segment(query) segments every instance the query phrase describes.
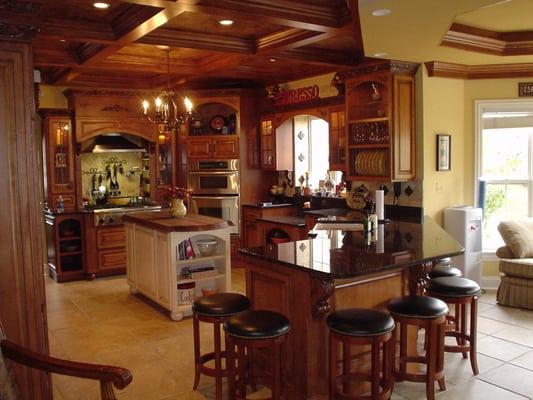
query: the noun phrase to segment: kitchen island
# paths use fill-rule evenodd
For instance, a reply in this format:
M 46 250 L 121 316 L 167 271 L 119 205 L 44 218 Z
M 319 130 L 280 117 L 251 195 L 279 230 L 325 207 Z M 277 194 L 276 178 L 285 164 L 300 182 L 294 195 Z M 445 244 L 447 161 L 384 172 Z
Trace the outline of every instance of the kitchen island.
M 362 307 L 384 309 L 390 299 L 412 293 L 421 293 L 427 281 L 427 276 L 435 260 L 460 254 L 465 250 L 430 218 L 426 217 L 422 224 L 392 221 L 379 227 L 374 236 L 369 237 L 359 230 L 359 224 L 344 224 L 342 228 L 330 229 L 340 224 L 316 226 L 313 232 L 316 238 L 250 249 L 241 249 L 247 266 L 246 281 L 247 294 L 254 309 L 265 309 L 281 312 L 291 320 L 292 329 L 289 335 L 287 350 L 288 391 L 290 399 L 326 399 L 328 391 L 327 335 L 326 316 L 331 311 L 353 307 Z M 364 355 L 364 350 L 360 350 L 361 357 L 356 363 L 358 367 L 364 367 L 367 362 Z M 353 357 L 358 356 L 355 350 Z
M 230 250 L 230 224 L 224 220 L 207 216 L 189 214 L 179 218 L 172 217 L 168 211 L 159 212 L 145 212 L 125 215 L 127 262 L 127 278 L 132 294 L 140 293 L 170 311 L 171 319 L 178 321 L 191 313 L 191 303 L 194 298 L 208 292 L 227 292 L 231 286 Z M 213 255 L 202 256 L 198 247 L 198 241 L 207 239 L 216 240 L 216 248 Z

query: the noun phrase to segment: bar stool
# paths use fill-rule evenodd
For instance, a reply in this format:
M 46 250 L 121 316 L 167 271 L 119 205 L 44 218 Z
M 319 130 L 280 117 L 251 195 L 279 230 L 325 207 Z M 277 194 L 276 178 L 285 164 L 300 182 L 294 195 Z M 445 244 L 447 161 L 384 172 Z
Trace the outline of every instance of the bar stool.
M 201 297 L 195 300 L 192 307 L 193 315 L 194 346 L 195 364 L 195 375 L 194 379 L 193 390 L 197 390 L 201 374 L 208 376 L 215 377 L 215 399 L 222 399 L 222 377 L 227 376 L 227 369 L 222 368 L 222 358 L 226 357 L 226 352 L 221 350 L 221 332 L 220 325 L 230 316 L 240 313 L 249 309 L 251 304 L 249 299 L 243 295 L 235 293 L 220 293 Z M 214 351 L 202 355 L 200 352 L 200 333 L 199 322 L 213 323 L 214 335 Z M 213 368 L 204 365 L 211 360 L 215 360 L 215 367 Z
M 246 399 L 246 384 L 248 379 L 250 384 L 255 384 L 254 368 L 247 369 L 249 365 L 252 349 L 266 349 L 271 356 L 271 372 L 270 381 L 272 394 L 270 399 L 275 400 L 281 399 L 285 378 L 285 352 L 281 350 L 291 328 L 290 321 L 280 313 L 269 311 L 258 311 L 254 310 L 232 316 L 223 323 L 226 334 L 227 365 L 229 389 L 229 399 Z
M 445 302 L 432 297 L 411 295 L 403 298 L 395 299 L 389 303 L 388 309 L 396 323 L 395 332 L 400 329 L 400 348 L 399 369 L 393 370 L 396 381 L 426 382 L 426 396 L 428 400 L 434 400 L 435 396 L 434 383 L 438 382 L 440 390 L 446 390 L 444 376 L 444 349 L 445 317 L 449 310 Z M 426 354 L 422 356 L 418 354 L 414 356 L 407 356 L 407 350 L 408 342 L 407 329 L 408 324 L 425 329 L 426 333 Z M 407 373 L 407 367 L 408 363 L 426 364 L 426 373 Z
M 471 366 L 475 376 L 479 373 L 477 362 L 476 348 L 477 344 L 477 300 L 481 290 L 479 285 L 474 281 L 465 278 L 457 277 L 443 277 L 430 280 L 427 289 L 428 295 L 435 297 L 449 304 L 454 304 L 459 311 L 459 315 L 456 315 L 456 321 L 455 326 L 451 329 L 446 331 L 445 336 L 456 337 L 457 343 L 455 346 L 449 345 L 445 345 L 445 351 L 450 352 L 463 354 L 463 358 L 467 358 L 467 354 L 469 351 Z M 467 312 L 466 308 L 470 303 L 470 328 L 467 334 Z
M 458 268 L 454 267 L 449 264 L 437 264 L 437 266 L 432 269 L 429 274 L 430 279 L 441 277 L 461 277 L 462 275 L 461 271 Z
M 329 350 L 329 396 L 330 400 L 342 399 L 361 400 L 365 399 L 382 400 L 390 398 L 394 382 L 392 373 L 394 364 L 394 340 L 392 340 L 392 332 L 395 326 L 393 318 L 386 312 L 369 309 L 346 309 L 331 313 L 327 319 L 327 324 L 330 331 Z M 351 361 L 349 347 L 353 345 L 371 345 L 371 373 L 351 373 Z M 371 383 L 370 396 L 351 396 L 348 392 L 350 387 L 348 381 L 355 380 L 367 381 Z M 338 343 L 342 343 L 343 359 L 343 370 L 341 375 L 337 375 L 338 361 Z M 338 391 L 337 384 L 340 379 L 343 383 L 342 393 Z M 382 348 L 382 360 L 380 360 L 380 352 Z

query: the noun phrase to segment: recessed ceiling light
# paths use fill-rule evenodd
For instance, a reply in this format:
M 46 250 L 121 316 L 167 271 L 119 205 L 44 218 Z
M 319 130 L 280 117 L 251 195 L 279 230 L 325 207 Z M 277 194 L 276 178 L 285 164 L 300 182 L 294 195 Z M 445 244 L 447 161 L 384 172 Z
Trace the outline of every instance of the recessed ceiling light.
M 156 45 L 157 48 L 161 50 L 170 50 L 170 47 L 166 45 Z
M 234 24 L 234 21 L 229 19 L 223 19 L 218 21 L 219 24 L 225 26 L 230 26 Z
M 278 60 L 275 58 L 270 58 L 269 61 L 271 62 L 275 62 Z
M 60 42 L 66 42 L 66 40 L 64 39 L 60 39 Z
M 377 9 L 373 11 L 372 10 L 372 15 L 375 16 L 384 16 L 392 14 L 390 9 Z
M 95 8 L 102 9 L 106 9 L 110 7 L 110 5 L 109 3 L 101 2 L 97 2 L 93 3 L 93 5 Z
M 374 57 L 383 57 L 387 56 L 387 53 L 383 52 L 376 52 L 378 53 L 374 53 Z

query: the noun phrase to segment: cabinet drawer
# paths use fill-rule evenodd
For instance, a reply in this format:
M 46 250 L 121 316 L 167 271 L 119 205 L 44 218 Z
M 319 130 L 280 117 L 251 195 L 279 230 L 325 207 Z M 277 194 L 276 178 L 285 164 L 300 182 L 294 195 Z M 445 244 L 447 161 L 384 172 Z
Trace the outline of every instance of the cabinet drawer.
M 254 222 L 259 216 L 260 218 L 261 213 L 256 210 L 252 209 L 245 208 L 244 213 L 244 220 L 247 221 Z
M 100 251 L 99 254 L 98 261 L 100 270 L 120 268 L 126 268 L 126 250 L 107 250 L 105 251 Z
M 65 210 L 68 211 L 74 211 L 76 207 L 76 202 L 75 195 L 73 194 L 62 194 L 63 201 Z M 57 207 L 57 200 L 60 195 L 52 195 L 50 199 L 52 204 L 48 204 L 50 208 L 55 210 Z
M 97 243 L 98 249 L 105 249 L 110 248 L 125 247 L 125 228 L 123 227 L 116 228 L 102 229 L 97 230 Z

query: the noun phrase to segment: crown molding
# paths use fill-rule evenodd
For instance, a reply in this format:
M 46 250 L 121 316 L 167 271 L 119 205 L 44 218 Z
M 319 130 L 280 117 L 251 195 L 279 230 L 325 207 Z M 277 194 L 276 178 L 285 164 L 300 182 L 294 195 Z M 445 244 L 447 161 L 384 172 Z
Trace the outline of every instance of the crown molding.
M 454 23 L 445 35 L 440 45 L 482 53 L 502 56 L 523 55 L 529 55 L 533 54 L 533 31 L 507 32 L 499 32 L 473 27 L 466 25 Z
M 425 62 L 429 77 L 442 77 L 464 79 L 488 79 L 526 77 L 533 77 L 533 63 L 498 64 L 478 65 L 468 65 L 436 61 Z

